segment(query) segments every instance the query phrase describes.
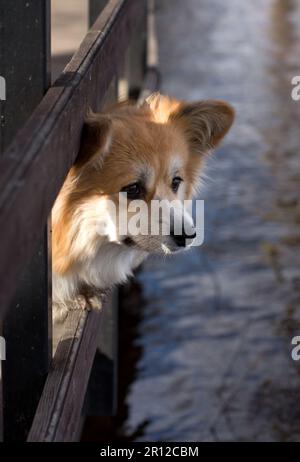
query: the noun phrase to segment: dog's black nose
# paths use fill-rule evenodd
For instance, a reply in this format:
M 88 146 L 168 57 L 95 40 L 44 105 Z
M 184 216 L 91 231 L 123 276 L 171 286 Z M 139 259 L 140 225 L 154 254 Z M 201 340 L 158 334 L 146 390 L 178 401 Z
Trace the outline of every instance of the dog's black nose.
M 173 238 L 176 244 L 180 247 L 185 247 L 187 244 L 187 240 L 191 240 L 195 238 L 196 236 L 196 232 L 195 232 L 192 234 L 186 234 L 184 228 L 183 228 L 180 234 L 175 234 L 175 231 L 173 230 L 171 231 L 171 235 Z

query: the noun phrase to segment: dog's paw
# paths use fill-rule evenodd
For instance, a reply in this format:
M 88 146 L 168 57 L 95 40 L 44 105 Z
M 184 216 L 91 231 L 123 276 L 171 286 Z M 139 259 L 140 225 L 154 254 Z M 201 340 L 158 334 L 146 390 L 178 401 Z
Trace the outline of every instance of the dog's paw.
M 102 307 L 102 302 L 100 298 L 96 295 L 95 295 L 87 298 L 88 309 L 100 310 Z
M 55 302 L 53 303 L 52 316 L 54 325 L 63 323 L 66 319 L 68 315 L 68 310 L 69 312 L 67 305 L 62 303 L 56 303 Z
M 69 312 L 77 310 L 87 310 L 91 309 L 89 302 L 84 295 L 78 295 L 72 300 L 62 303 L 58 303 L 54 302 L 53 305 L 52 315 L 54 324 L 59 324 L 64 323 L 67 317 Z
M 107 297 L 108 293 L 102 291 L 89 289 L 88 291 L 85 287 L 84 293 L 79 294 L 72 300 L 67 301 L 63 303 L 53 302 L 53 324 L 63 323 L 66 319 L 70 311 L 79 310 L 101 310 L 104 303 Z
M 88 310 L 89 308 L 89 306 L 88 301 L 84 295 L 79 294 L 74 300 L 74 301 L 70 303 L 70 310 Z
M 102 293 L 90 292 L 86 292 L 82 294 L 79 294 L 68 306 L 70 311 L 71 310 L 99 310 L 102 308 L 104 299 L 104 295 Z
M 93 287 L 85 286 L 80 289 L 81 294 L 79 297 L 84 299 L 85 301 L 85 305 L 84 309 L 91 310 L 98 310 L 102 309 L 103 304 L 105 301 L 107 297 L 107 293 Z

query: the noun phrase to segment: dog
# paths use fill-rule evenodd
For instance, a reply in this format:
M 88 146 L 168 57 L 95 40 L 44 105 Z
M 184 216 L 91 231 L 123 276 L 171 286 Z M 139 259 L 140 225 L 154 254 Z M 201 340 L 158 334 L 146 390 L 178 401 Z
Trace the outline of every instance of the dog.
M 128 103 L 120 103 L 101 113 L 89 112 L 83 128 L 81 146 L 77 159 L 66 179 L 53 207 L 52 216 L 53 282 L 54 320 L 63 320 L 70 308 L 99 308 L 99 296 L 115 285 L 124 282 L 149 254 L 170 254 L 188 247 L 195 233 L 191 216 L 185 212 L 181 204 L 194 196 L 200 181 L 206 155 L 220 143 L 232 125 L 234 118 L 234 108 L 224 101 L 212 100 L 193 102 L 180 101 L 155 93 L 138 106 Z M 163 200 L 167 205 L 174 200 L 178 204 L 173 211 L 169 233 L 120 233 L 118 218 L 120 211 L 120 195 L 126 195 L 127 223 L 134 215 L 129 209 L 132 201 L 139 200 L 149 206 L 155 200 Z M 189 232 L 174 233 L 174 225 L 182 216 Z M 111 213 L 111 205 L 115 205 L 116 217 Z M 161 222 L 165 219 L 160 216 L 157 221 Z

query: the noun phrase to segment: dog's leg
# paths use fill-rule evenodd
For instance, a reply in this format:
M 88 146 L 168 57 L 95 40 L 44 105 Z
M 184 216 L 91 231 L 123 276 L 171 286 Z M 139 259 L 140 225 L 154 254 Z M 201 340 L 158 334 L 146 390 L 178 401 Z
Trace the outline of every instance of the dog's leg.
M 59 323 L 63 323 L 68 316 L 68 312 L 76 310 L 101 310 L 103 305 L 106 300 L 108 295 L 108 291 L 104 292 L 94 288 L 86 286 L 82 286 L 80 289 L 80 294 L 75 297 L 74 299 L 63 303 L 53 303 L 53 320 L 54 324 Z
M 89 305 L 87 301 L 84 296 L 80 295 L 79 295 L 73 300 L 67 301 L 63 303 L 53 303 L 53 323 L 55 324 L 59 323 L 63 323 L 66 319 L 70 311 L 79 310 L 83 310 L 90 309 Z
M 53 302 L 52 309 L 52 313 L 53 323 L 54 325 L 62 323 L 66 320 L 67 316 L 69 311 L 67 303 L 63 303 Z
M 108 291 L 102 291 L 94 287 L 88 286 L 83 284 L 80 288 L 80 297 L 83 297 L 85 301 L 86 305 L 83 309 L 89 309 L 87 310 L 93 309 L 98 310 L 102 309 L 103 304 L 105 301 L 108 295 Z

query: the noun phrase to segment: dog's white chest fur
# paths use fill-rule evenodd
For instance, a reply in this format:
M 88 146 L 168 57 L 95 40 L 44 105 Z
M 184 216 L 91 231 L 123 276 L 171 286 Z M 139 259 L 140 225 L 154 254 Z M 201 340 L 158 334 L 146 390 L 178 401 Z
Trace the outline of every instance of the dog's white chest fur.
M 66 304 L 72 301 L 80 292 L 80 286 L 84 285 L 104 290 L 120 283 L 125 282 L 128 277 L 132 275 L 132 271 L 145 259 L 148 253 L 137 249 L 128 248 L 124 245 L 116 243 L 107 243 L 99 247 L 95 256 L 81 262 L 70 271 L 62 275 L 56 274 L 54 271 L 53 278 L 53 286 L 54 302 L 57 304 Z

